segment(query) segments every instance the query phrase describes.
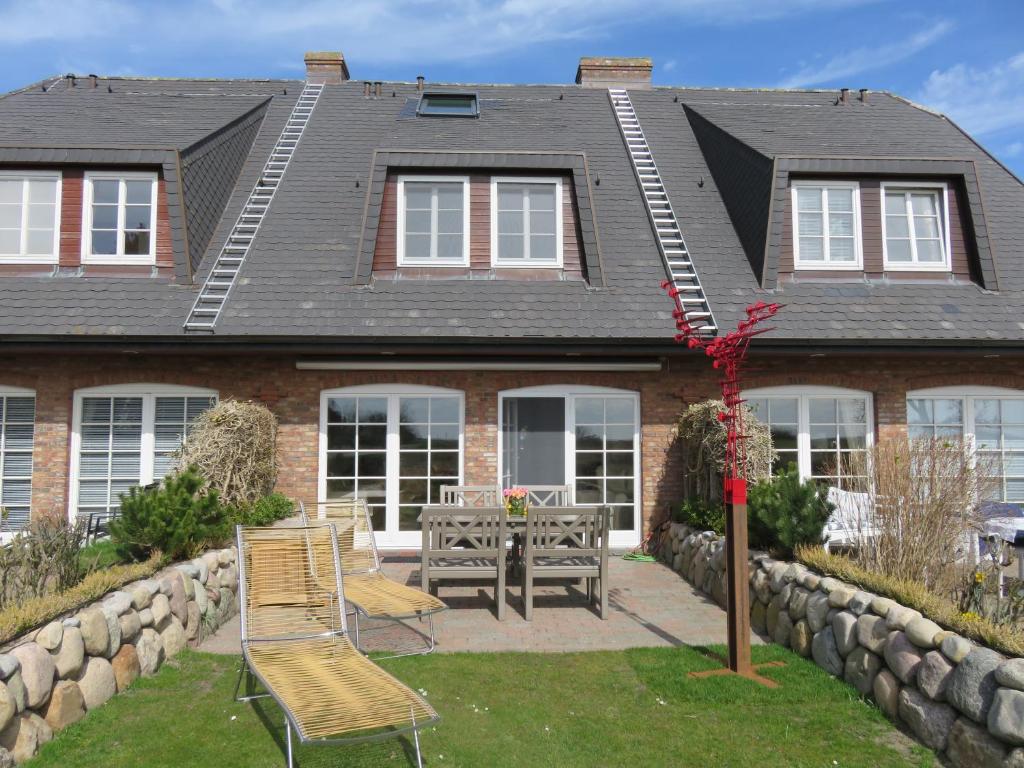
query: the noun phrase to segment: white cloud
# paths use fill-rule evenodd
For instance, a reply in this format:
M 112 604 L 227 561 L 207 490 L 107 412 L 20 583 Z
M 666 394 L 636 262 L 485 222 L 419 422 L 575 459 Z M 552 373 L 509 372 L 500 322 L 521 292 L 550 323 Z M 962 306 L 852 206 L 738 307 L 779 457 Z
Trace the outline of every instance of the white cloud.
M 260 0 L 189 0 L 179 3 L 156 3 L 145 6 L 125 0 L 29 0 L 0 2 L 0 43 L 28 44 L 44 40 L 66 42 L 100 39 L 121 44 L 143 26 L 150 46 L 175 45 L 186 51 L 213 44 L 221 51 L 259 45 L 277 57 L 286 51 L 341 48 L 353 60 L 370 63 L 465 60 L 523 49 L 540 44 L 576 39 L 612 39 L 617 31 L 637 22 L 688 25 L 734 25 L 874 3 L 880 0 L 599 0 L 347 0 L 314 0 L 300 4 Z
M 665 72 L 670 72 L 676 69 L 677 65 L 677 61 L 675 59 L 671 59 L 664 62 L 661 66 L 661 70 Z
M 915 100 L 947 115 L 970 133 L 980 135 L 989 134 L 1007 129 L 1024 127 L 1024 51 L 987 69 L 978 69 L 961 63 L 942 71 L 932 71 Z M 1017 142 L 1018 152 L 1022 143 Z
M 906 59 L 933 44 L 949 32 L 953 27 L 952 21 L 940 20 L 928 28 L 916 33 L 908 38 L 874 47 L 863 47 L 837 55 L 822 64 L 807 66 L 784 79 L 778 86 L 784 88 L 803 87 L 836 81 L 838 79 L 886 67 Z
M 1024 155 L 1024 142 L 1016 141 L 1018 142 L 1013 142 L 1006 146 L 1000 154 L 1005 157 L 1014 158 Z

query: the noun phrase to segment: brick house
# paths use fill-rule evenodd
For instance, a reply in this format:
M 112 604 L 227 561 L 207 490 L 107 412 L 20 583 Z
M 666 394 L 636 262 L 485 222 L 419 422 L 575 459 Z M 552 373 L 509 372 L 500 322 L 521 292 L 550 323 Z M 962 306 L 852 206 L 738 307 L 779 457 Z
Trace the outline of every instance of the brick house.
M 672 438 L 681 405 L 714 395 L 718 386 L 705 361 L 673 343 L 672 306 L 659 285 L 668 278 L 684 291 L 693 321 L 728 330 L 756 299 L 785 303 L 773 333 L 758 340 L 746 395 L 771 425 L 783 457 L 814 478 L 886 433 L 965 434 L 1002 458 L 1002 498 L 1024 502 L 1024 218 L 1022 183 L 951 121 L 889 93 L 652 88 L 649 59 L 582 59 L 574 85 L 523 86 L 352 81 L 341 54 L 308 54 L 306 81 L 52 77 L 0 98 L 0 497 L 7 536 L 34 515 L 80 515 L 116 508 L 120 491 L 163 476 L 190 420 L 218 398 L 257 399 L 271 407 L 280 420 L 280 491 L 307 500 L 356 492 L 370 499 L 384 546 L 415 546 L 418 510 L 446 483 L 570 483 L 578 500 L 615 507 L 615 545 L 635 544 L 653 513 L 681 500 L 681 471 Z

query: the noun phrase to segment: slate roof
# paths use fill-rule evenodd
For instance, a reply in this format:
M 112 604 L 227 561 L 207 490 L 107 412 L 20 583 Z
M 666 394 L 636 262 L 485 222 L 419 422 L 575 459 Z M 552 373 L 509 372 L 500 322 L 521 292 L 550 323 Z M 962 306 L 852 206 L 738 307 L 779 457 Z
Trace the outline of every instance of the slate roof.
M 418 96 L 414 84 L 384 83 L 382 99 L 364 98 L 361 82 L 327 85 L 218 323 L 214 339 L 371 340 L 429 344 L 441 340 L 568 342 L 672 341 L 671 305 L 658 286 L 665 274 L 636 181 L 605 91 L 571 86 L 450 86 L 480 94 L 480 119 L 417 118 L 410 106 Z M 868 104 L 835 105 L 835 92 L 657 88 L 630 92 L 720 328 L 733 327 L 747 304 L 761 298 L 785 303 L 770 341 L 867 344 L 987 342 L 1019 346 L 1024 335 L 1024 186 L 949 121 L 887 94 L 872 93 Z M 763 290 L 694 131 L 687 108 L 731 136 L 755 156 L 956 158 L 976 164 L 998 280 L 998 291 L 953 283 L 815 282 L 803 278 Z M 364 280 L 356 272 L 375 152 L 400 151 L 478 153 L 484 165 L 488 153 L 585 155 L 603 284 L 478 279 Z M 155 281 L 66 278 L 4 278 L 0 285 L 0 336 L 178 337 L 197 288 Z M 298 83 L 231 81 L 123 81 L 124 98 L 135 98 L 143 116 L 166 111 L 167 141 L 179 147 L 259 97 L 270 99 L 196 274 L 204 277 L 259 172 L 298 91 Z M 6 124 L 8 112 L 34 111 L 39 91 L 0 98 L 0 160 L 13 137 Z M 151 141 L 156 118 L 139 127 L 107 126 L 109 142 Z M 70 140 L 70 115 L 40 120 L 52 141 Z M 120 93 L 83 94 L 64 87 L 69 107 Z

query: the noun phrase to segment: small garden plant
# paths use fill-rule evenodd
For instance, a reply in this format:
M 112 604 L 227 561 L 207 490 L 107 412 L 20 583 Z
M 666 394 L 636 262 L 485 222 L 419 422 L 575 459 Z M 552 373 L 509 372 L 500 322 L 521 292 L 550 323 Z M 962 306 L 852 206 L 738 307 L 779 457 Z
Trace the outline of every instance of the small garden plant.
M 803 544 L 820 544 L 823 539 L 823 531 L 828 520 L 836 508 L 827 499 L 827 487 L 812 481 L 802 482 L 796 467 L 792 466 L 770 479 L 755 482 L 748 490 L 748 534 L 751 546 L 773 551 L 784 557 L 791 557 L 795 548 Z

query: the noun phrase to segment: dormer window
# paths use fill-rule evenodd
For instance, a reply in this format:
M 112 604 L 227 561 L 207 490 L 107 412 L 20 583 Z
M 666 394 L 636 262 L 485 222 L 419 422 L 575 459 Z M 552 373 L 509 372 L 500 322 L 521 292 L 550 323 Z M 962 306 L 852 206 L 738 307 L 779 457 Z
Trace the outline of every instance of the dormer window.
M 491 200 L 492 208 L 491 217 L 492 235 L 491 248 L 493 265 L 497 267 L 561 267 L 563 262 L 562 243 L 562 218 L 560 214 L 560 202 L 562 198 L 562 184 L 559 178 L 545 178 L 497 177 L 492 180 Z
M 399 266 L 468 266 L 470 217 L 469 200 L 469 178 L 458 176 L 400 176 L 398 182 L 398 220 L 397 261 Z
M 424 116 L 471 117 L 479 117 L 478 99 L 475 93 L 424 93 L 421 97 L 417 109 L 417 115 Z
M 85 179 L 83 242 L 83 264 L 147 265 L 155 263 L 155 244 L 157 180 L 156 173 L 87 173 Z
M 884 212 L 883 221 L 884 261 L 886 270 L 926 270 L 947 271 L 951 269 L 950 263 L 948 225 L 948 187 L 942 183 L 883 183 Z
M 863 268 L 861 236 L 859 183 L 855 182 L 825 181 L 797 181 L 792 185 L 794 246 L 795 265 L 797 269 L 820 270 L 858 270 Z
M 60 174 L 56 172 L 39 172 L 20 171 L 16 172 L 0 172 L 0 263 L 57 263 L 59 248 Z

